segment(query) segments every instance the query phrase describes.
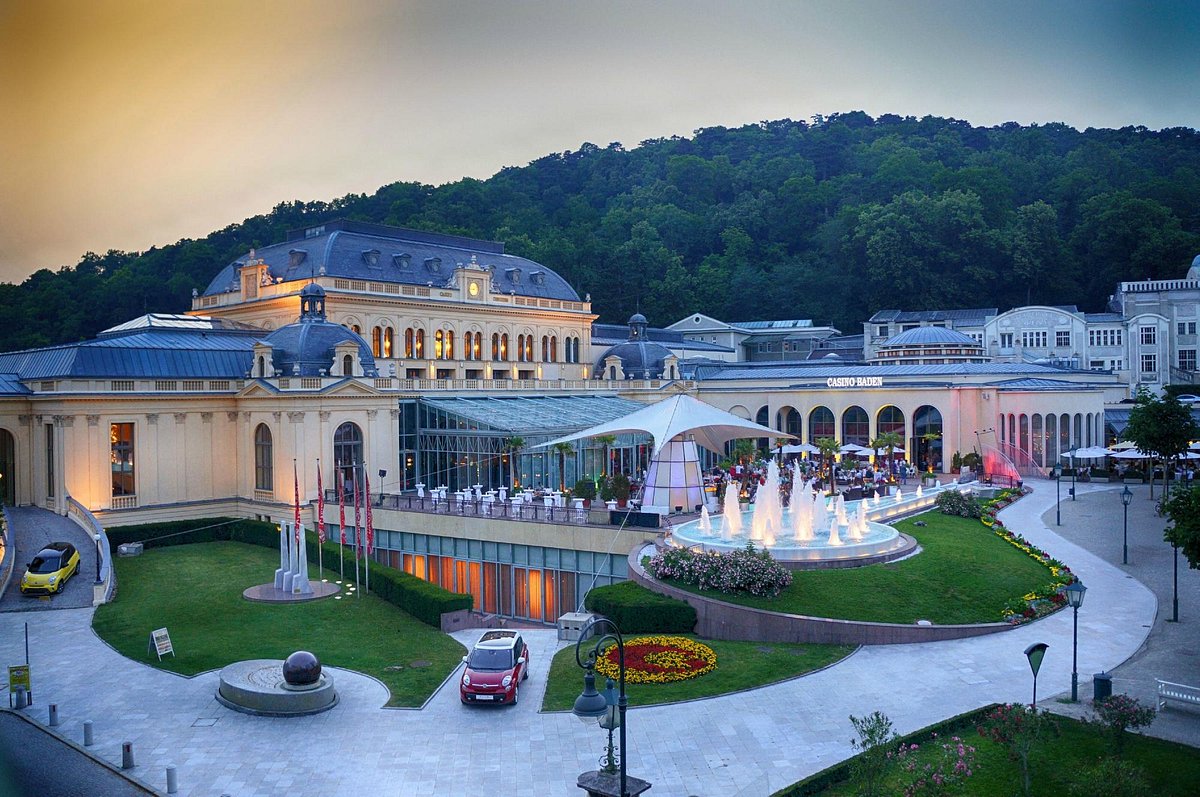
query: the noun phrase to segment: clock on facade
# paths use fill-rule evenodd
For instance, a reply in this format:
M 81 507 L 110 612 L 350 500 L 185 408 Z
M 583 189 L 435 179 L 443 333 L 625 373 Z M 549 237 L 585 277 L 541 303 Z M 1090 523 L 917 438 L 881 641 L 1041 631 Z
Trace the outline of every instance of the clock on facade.
M 469 295 L 473 297 L 477 296 L 479 292 L 479 284 L 474 282 L 470 282 L 468 289 Z

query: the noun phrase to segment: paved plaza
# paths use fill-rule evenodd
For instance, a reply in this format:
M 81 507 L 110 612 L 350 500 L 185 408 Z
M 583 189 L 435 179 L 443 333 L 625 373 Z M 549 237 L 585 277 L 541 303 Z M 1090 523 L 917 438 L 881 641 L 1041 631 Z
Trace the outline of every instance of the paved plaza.
M 560 644 L 553 630 L 528 631 L 535 669 L 517 707 L 496 709 L 460 706 L 452 677 L 422 710 L 382 709 L 386 690 L 372 678 L 333 669 L 342 702 L 329 712 L 305 718 L 267 719 L 233 713 L 215 701 L 216 671 L 185 679 L 123 658 L 90 632 L 91 608 L 55 611 L 0 613 L 0 656 L 6 664 L 23 660 L 21 624 L 29 622 L 37 706 L 29 711 L 43 722 L 46 702 L 59 703 L 64 737 L 80 739 L 83 720 L 95 722 L 98 755 L 119 764 L 121 741 L 133 741 L 139 763 L 134 776 L 162 791 L 168 763 L 178 767 L 180 795 L 487 795 L 509 792 L 555 795 L 583 794 L 574 785 L 578 773 L 596 768 L 606 738 L 600 729 L 563 713 L 539 713 L 547 663 Z M 1033 641 L 1050 644 L 1039 681 L 1039 697 L 1048 706 L 1070 686 L 1072 615 L 1065 610 L 1033 624 L 989 636 L 938 643 L 863 648 L 836 666 L 803 678 L 739 694 L 678 705 L 632 709 L 629 715 L 629 772 L 652 782 L 654 796 L 765 795 L 851 755 L 849 715 L 883 710 L 903 733 L 994 701 L 1028 701 L 1032 684 L 1023 649 Z M 1039 481 L 1034 493 L 1000 513 L 1006 524 L 1070 565 L 1089 588 L 1079 621 L 1081 692 L 1091 696 L 1090 673 L 1112 669 L 1116 689 L 1148 699 L 1156 676 L 1200 685 L 1195 616 L 1200 618 L 1200 572 L 1181 570 L 1181 623 L 1163 626 L 1163 598 L 1154 543 L 1164 524 L 1142 492 L 1130 514 L 1133 565 L 1120 567 L 1121 505 L 1114 485 L 1080 485 L 1079 500 L 1062 504 L 1063 527 L 1054 527 L 1055 484 Z M 1172 736 L 1197 742 L 1200 712 L 1172 710 Z M 454 635 L 470 645 L 478 630 Z

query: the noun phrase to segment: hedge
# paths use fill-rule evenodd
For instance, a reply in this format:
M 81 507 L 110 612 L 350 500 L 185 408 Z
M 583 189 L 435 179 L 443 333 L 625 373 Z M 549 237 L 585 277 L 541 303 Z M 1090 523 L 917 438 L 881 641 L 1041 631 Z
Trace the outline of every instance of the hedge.
M 106 530 L 111 549 L 128 542 L 142 542 L 146 548 L 217 541 L 236 541 L 279 550 L 279 531 L 275 524 L 269 522 L 229 518 L 206 518 L 202 519 L 113 527 Z M 371 567 L 371 590 L 379 597 L 439 630 L 442 613 L 472 609 L 473 603 L 472 595 L 451 592 L 437 585 L 374 561 Z M 318 562 L 316 536 L 306 534 L 307 557 L 310 563 Z M 323 547 L 325 561 L 337 562 L 339 545 L 328 540 Z
M 814 774 L 773 794 L 772 797 L 808 797 L 821 794 L 833 786 L 848 781 L 851 776 L 852 766 L 855 756 Z M 999 705 L 993 703 L 978 709 L 972 710 L 898 738 L 893 742 L 893 748 L 902 744 L 923 744 L 935 736 L 943 736 L 957 732 L 965 728 L 974 728 L 985 715 Z
M 695 609 L 684 601 L 661 595 L 645 588 L 633 581 L 624 581 L 612 585 L 592 588 L 585 597 L 585 607 L 589 610 L 602 614 L 612 620 L 625 634 L 636 633 L 690 633 L 698 622 Z

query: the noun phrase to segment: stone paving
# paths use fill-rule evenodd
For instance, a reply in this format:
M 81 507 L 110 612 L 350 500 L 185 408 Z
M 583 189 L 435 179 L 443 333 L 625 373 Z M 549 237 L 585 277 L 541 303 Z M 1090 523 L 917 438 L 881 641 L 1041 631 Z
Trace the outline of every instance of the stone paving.
M 181 794 L 198 795 L 489 795 L 510 791 L 547 795 L 581 794 L 574 785 L 578 773 L 595 768 L 605 740 L 602 730 L 563 713 L 539 713 L 548 661 L 559 646 L 553 630 L 526 631 L 535 667 L 516 708 L 460 706 L 452 678 L 422 711 L 383 709 L 384 688 L 369 677 L 333 670 L 342 699 L 335 709 L 309 718 L 269 719 L 236 714 L 215 702 L 216 672 L 185 679 L 120 657 L 90 631 L 91 608 L 49 612 L 0 614 L 0 659 L 21 661 L 20 623 L 30 623 L 34 682 L 40 703 L 59 702 L 64 736 L 79 739 L 82 720 L 96 721 L 97 754 L 119 763 L 121 740 L 132 740 L 138 755 L 137 777 L 161 790 L 167 763 L 178 767 Z M 1022 650 L 1034 640 L 1050 643 L 1039 681 L 1039 696 L 1069 689 L 1071 664 L 1071 612 L 1063 611 L 1038 622 L 994 635 L 948 642 L 863 648 L 834 667 L 787 683 L 688 704 L 631 709 L 629 716 L 629 772 L 652 782 L 654 795 L 765 795 L 851 755 L 849 715 L 882 710 L 903 733 L 993 701 L 1028 701 L 1032 680 Z M 1054 492 L 1042 482 L 1033 494 L 1003 511 L 1005 523 L 1071 565 L 1090 588 L 1080 618 L 1080 673 L 1112 670 L 1138 651 L 1155 621 L 1156 595 L 1102 558 L 1042 525 L 1043 514 L 1054 506 Z M 455 634 L 466 645 L 480 632 Z
M 97 546 L 79 526 L 67 518 L 42 509 L 30 507 L 9 507 L 6 511 L 16 532 L 11 535 L 16 543 L 15 568 L 7 589 L 0 597 L 0 612 L 19 610 L 43 610 L 92 606 L 94 589 Z M 79 572 L 68 581 L 61 593 L 51 596 L 21 595 L 19 585 L 26 565 L 43 546 L 53 541 L 65 541 L 74 544 L 81 554 Z

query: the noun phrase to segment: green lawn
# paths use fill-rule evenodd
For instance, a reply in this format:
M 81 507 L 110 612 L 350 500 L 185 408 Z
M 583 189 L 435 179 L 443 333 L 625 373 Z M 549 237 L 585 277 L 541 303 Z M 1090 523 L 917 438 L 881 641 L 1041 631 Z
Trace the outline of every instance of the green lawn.
M 118 592 L 115 602 L 98 608 L 92 627 L 103 639 L 127 657 L 186 675 L 219 668 L 235 661 L 260 658 L 282 659 L 299 648 L 313 651 L 324 664 L 358 671 L 381 680 L 391 692 L 388 706 L 419 706 L 429 697 L 461 659 L 465 651 L 457 641 L 374 596 L 331 598 L 291 606 L 248 602 L 241 596 L 244 588 L 270 581 L 278 564 L 278 553 L 264 547 L 232 542 L 215 542 L 146 550 L 140 557 L 115 557 Z M 151 629 L 167 627 L 177 656 L 160 661 L 146 650 Z M 336 567 L 325 574 L 336 576 Z
M 706 640 L 691 634 L 680 634 L 710 646 L 717 655 L 717 669 L 697 678 L 664 684 L 627 684 L 627 694 L 630 705 L 647 705 L 709 697 L 778 682 L 827 666 L 847 656 L 856 649 L 851 645 L 787 644 Z M 549 711 L 570 710 L 583 687 L 583 671 L 575 660 L 575 646 L 571 645 L 557 653 L 551 665 L 547 689 L 542 708 Z M 603 679 L 598 679 L 597 689 L 603 689 Z M 591 648 L 585 645 L 583 656 Z
M 1049 570 L 994 534 L 978 521 L 931 512 L 896 523 L 897 529 L 918 539 L 923 552 L 900 562 L 855 568 L 794 572 L 792 584 L 775 599 L 744 595 L 732 596 L 710 591 L 701 593 L 714 598 L 766 610 L 840 619 L 909 624 L 923 618 L 939 624 L 999 622 L 1006 603 L 1052 581 Z M 917 520 L 927 523 L 923 528 L 913 525 Z M 685 585 L 674 584 L 681 588 L 701 592 Z
M 1046 739 L 1033 759 L 1031 768 L 1033 797 L 1069 797 L 1073 778 L 1084 769 L 1095 765 L 1099 759 L 1108 755 L 1105 741 L 1096 728 L 1071 719 L 1057 718 L 1060 735 Z M 1153 738 L 1129 734 L 1123 758 L 1144 770 L 1149 787 L 1146 794 L 1158 797 L 1195 797 L 1200 780 L 1200 750 Z M 1010 797 L 1021 793 L 1020 771 L 1016 763 L 1009 760 L 1004 749 L 970 729 L 960 734 L 964 741 L 977 748 L 975 771 L 969 779 L 946 794 L 978 797 Z M 818 793 L 831 797 L 857 795 L 856 784 L 845 782 Z M 880 794 L 903 794 L 903 783 L 894 775 L 885 783 Z M 932 743 L 926 742 L 921 749 L 929 749 Z

